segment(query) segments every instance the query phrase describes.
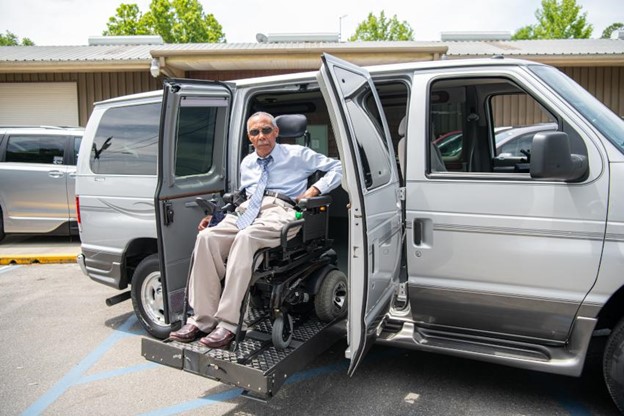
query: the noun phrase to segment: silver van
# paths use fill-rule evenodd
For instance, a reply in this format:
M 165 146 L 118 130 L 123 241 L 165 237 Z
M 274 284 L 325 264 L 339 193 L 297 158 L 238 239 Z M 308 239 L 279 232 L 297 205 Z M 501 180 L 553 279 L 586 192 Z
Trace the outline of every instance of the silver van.
M 0 241 L 7 234 L 25 234 L 78 235 L 74 196 L 76 161 L 83 132 L 83 128 L 75 127 L 41 126 L 0 126 Z
M 241 387 L 250 395 L 266 399 L 275 395 L 286 378 L 327 348 L 327 341 L 346 336 L 351 375 L 374 342 L 572 376 L 581 375 L 590 341 L 606 337 L 603 362 L 605 381 L 617 406 L 624 412 L 624 198 L 619 190 L 624 179 L 624 122 L 556 68 L 525 61 L 502 59 L 442 61 L 360 68 L 326 54 L 319 72 L 234 81 L 226 84 L 205 81 L 169 80 L 165 83 L 163 113 L 160 122 L 157 183 L 152 198 L 155 216 L 157 262 L 129 269 L 122 259 L 119 266 L 127 283 L 131 271 L 152 276 L 150 289 L 162 310 L 163 324 L 173 328 L 184 320 L 186 280 L 197 224 L 204 213 L 196 198 L 219 201 L 223 194 L 239 187 L 238 165 L 248 150 L 244 120 L 258 109 L 276 115 L 298 113 L 306 115 L 313 146 L 343 161 L 343 188 L 333 191 L 329 228 L 338 268 L 348 276 L 348 317 L 341 321 L 313 325 L 314 317 L 299 319 L 293 342 L 287 349 L 272 345 L 266 327 L 249 321 L 240 341 L 229 351 L 145 338 L 142 354 L 150 360 Z M 84 252 L 89 274 L 89 258 L 100 256 L 107 240 L 127 232 L 133 221 L 114 215 L 91 230 L 86 218 L 105 212 L 106 198 L 87 196 L 80 171 L 78 191 L 81 205 Z M 525 128 L 515 152 L 497 149 L 496 132 Z M 99 148 L 81 147 L 81 167 Z M 442 153 L 438 146 L 453 135 L 453 151 Z M 95 187 L 98 175 L 83 178 Z M 98 129 L 90 122 L 86 137 Z M 524 133 L 539 125 L 528 140 Z

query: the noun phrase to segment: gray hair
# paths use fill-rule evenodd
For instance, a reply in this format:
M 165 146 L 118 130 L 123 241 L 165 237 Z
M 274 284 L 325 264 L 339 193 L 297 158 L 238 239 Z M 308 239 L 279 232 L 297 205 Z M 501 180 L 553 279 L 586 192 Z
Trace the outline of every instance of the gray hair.
M 278 127 L 276 123 L 275 118 L 272 114 L 266 112 L 260 111 L 258 111 L 250 116 L 247 123 L 248 125 L 250 120 L 255 117 L 264 117 L 269 118 L 273 127 Z

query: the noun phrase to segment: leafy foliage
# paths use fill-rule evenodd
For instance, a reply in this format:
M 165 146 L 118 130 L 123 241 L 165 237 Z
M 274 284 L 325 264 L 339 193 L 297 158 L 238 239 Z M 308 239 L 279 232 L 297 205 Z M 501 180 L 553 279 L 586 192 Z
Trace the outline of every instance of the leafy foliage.
M 117 8 L 115 16 L 110 17 L 103 35 L 160 35 L 166 43 L 217 43 L 226 41 L 221 25 L 212 14 L 205 14 L 201 3 L 197 0 L 152 0 L 148 11 L 143 15 L 136 4 L 122 4 Z
M 7 30 L 4 35 L 0 33 L 0 46 L 31 46 L 35 45 L 33 41 L 28 38 L 24 38 L 20 41 L 16 35 L 11 32 Z
M 601 37 L 601 38 L 606 39 L 610 39 L 612 35 L 613 32 L 624 29 L 624 23 L 618 22 L 614 23 L 613 23 L 603 30 Z
M 542 0 L 542 9 L 538 9 L 535 14 L 538 24 L 526 26 L 517 30 L 511 38 L 517 40 L 522 39 L 583 39 L 591 37 L 593 26 L 587 23 L 587 13 L 580 14 L 582 6 L 577 5 L 576 0 Z
M 386 18 L 384 11 L 382 10 L 379 17 L 369 13 L 368 17 L 358 25 L 354 34 L 349 39 L 349 41 L 406 41 L 413 40 L 413 31 L 408 22 L 404 21 L 400 22 L 395 14 L 391 19 Z

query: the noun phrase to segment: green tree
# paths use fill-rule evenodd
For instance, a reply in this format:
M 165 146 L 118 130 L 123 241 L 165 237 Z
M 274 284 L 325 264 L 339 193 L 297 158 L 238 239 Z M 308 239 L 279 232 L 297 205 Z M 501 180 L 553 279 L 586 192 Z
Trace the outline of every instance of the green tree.
M 102 33 L 105 35 L 160 35 L 166 43 L 214 43 L 226 41 L 221 25 L 212 14 L 206 14 L 198 0 L 152 0 L 148 11 L 143 15 L 136 4 L 122 4 L 116 9 L 117 14 L 109 18 L 107 25 L 108 29 Z
M 349 39 L 349 41 L 406 41 L 413 40 L 413 31 L 408 22 L 404 21 L 400 22 L 395 14 L 391 19 L 386 18 L 384 11 L 382 10 L 378 18 L 373 13 L 369 13 L 368 17 L 358 25 L 354 34 Z
M 603 30 L 601 38 L 606 39 L 610 39 L 614 31 L 618 31 L 619 30 L 624 29 L 624 23 L 618 22 L 617 22 L 610 25 L 606 28 Z
M 154 33 L 151 33 L 143 15 L 136 4 L 121 4 L 116 10 L 116 15 L 109 18 L 107 25 L 108 30 L 104 31 L 103 35 L 111 36 L 134 35 L 148 35 Z
M 25 46 L 31 46 L 35 45 L 33 41 L 28 38 L 24 38 L 20 41 L 16 35 L 11 32 L 7 30 L 4 35 L 0 33 L 0 46 L 16 46 L 20 45 Z
M 542 8 L 535 11 L 535 16 L 538 22 L 537 24 L 523 27 L 517 30 L 511 39 L 569 39 L 576 38 L 581 39 L 590 37 L 593 30 L 593 26 L 587 23 L 587 13 L 580 14 L 582 6 L 577 5 L 576 0 L 542 0 Z

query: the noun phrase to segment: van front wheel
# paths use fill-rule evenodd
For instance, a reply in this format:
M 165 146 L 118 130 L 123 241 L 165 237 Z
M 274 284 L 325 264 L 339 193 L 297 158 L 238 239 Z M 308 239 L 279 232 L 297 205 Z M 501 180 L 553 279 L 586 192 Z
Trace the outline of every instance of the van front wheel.
M 622 318 L 609 337 L 605 349 L 603 363 L 603 371 L 605 380 L 609 391 L 614 401 L 620 412 L 624 413 L 624 318 Z
M 147 257 L 140 262 L 134 273 L 131 286 L 131 294 L 134 311 L 143 327 L 153 336 L 160 339 L 164 339 L 168 337 L 172 329 L 165 321 L 161 275 L 159 268 L 159 261 L 156 253 Z

